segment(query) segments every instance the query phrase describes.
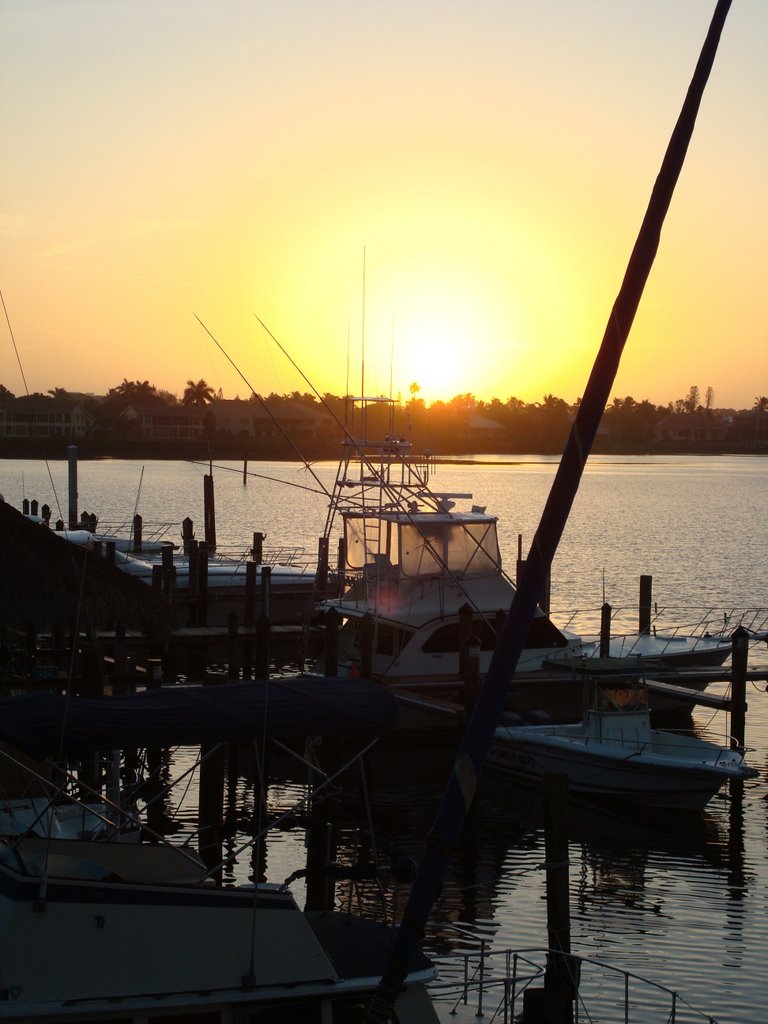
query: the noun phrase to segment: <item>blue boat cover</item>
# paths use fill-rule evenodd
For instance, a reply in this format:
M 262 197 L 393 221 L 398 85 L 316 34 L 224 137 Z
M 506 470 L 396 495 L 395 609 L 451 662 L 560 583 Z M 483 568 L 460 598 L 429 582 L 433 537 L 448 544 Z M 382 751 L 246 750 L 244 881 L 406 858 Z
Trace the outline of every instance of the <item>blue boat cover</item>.
M 266 736 L 290 739 L 311 736 L 337 736 L 381 735 L 391 731 L 397 722 L 397 700 L 383 685 L 357 678 L 327 678 L 306 676 L 270 681 L 251 681 L 198 686 L 165 687 L 117 697 L 87 698 L 39 692 L 0 699 L 0 740 L 36 758 L 73 756 L 96 750 L 154 746 L 194 745 L 229 740 L 251 740 Z

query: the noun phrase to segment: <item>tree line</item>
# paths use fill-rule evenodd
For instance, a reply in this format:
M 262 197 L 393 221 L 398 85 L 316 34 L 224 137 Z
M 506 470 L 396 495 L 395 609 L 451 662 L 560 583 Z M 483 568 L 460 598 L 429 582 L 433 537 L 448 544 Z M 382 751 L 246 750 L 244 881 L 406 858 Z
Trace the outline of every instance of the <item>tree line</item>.
M 460 394 L 447 401 L 433 401 L 429 406 L 419 397 L 420 385 L 414 381 L 409 388 L 409 399 L 371 405 L 367 411 L 369 436 L 394 434 L 405 436 L 416 444 L 444 451 L 465 451 L 469 437 L 475 450 L 492 450 L 503 439 L 504 449 L 512 451 L 561 451 L 580 401 L 570 404 L 555 395 L 545 394 L 541 401 L 525 402 L 517 398 L 482 400 L 469 393 Z M 124 379 L 100 397 L 56 387 L 21 399 L 78 401 L 94 418 L 93 436 L 104 438 L 129 436 L 132 424 L 120 416 L 129 406 L 156 409 L 181 406 L 207 411 L 205 431 L 209 440 L 226 435 L 217 428 L 214 412 L 216 401 L 225 399 L 222 391 L 213 389 L 204 379 L 188 380 L 180 396 L 154 386 L 150 381 Z M 700 417 L 735 418 L 749 412 L 768 415 L 768 396 L 757 396 L 750 410 L 715 409 L 713 387 L 707 387 L 703 393 L 694 384 L 684 396 L 661 405 L 627 396 L 613 398 L 603 415 L 603 436 L 620 449 L 646 449 L 658 436 L 659 424 L 672 414 Z M 336 441 L 345 417 L 344 398 L 328 393 L 320 397 L 308 392 L 295 391 L 288 394 L 249 395 L 243 401 L 266 407 L 277 422 L 298 405 L 315 414 L 323 425 L 316 431 Z M 0 384 L 0 406 L 17 398 L 10 390 Z

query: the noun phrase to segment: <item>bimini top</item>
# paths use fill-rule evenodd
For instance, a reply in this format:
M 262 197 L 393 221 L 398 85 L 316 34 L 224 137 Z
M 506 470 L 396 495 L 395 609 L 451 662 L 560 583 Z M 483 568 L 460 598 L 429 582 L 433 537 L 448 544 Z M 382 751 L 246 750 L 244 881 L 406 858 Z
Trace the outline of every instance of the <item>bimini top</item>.
M 263 736 L 290 738 L 368 733 L 375 736 L 390 732 L 397 722 L 397 699 L 382 686 L 366 680 L 345 678 L 298 677 L 267 682 L 253 681 L 202 686 L 158 688 L 120 697 L 85 698 L 41 692 L 0 699 L 0 740 L 36 758 L 73 756 L 95 750 L 153 746 L 193 745 L 229 740 L 249 740 Z

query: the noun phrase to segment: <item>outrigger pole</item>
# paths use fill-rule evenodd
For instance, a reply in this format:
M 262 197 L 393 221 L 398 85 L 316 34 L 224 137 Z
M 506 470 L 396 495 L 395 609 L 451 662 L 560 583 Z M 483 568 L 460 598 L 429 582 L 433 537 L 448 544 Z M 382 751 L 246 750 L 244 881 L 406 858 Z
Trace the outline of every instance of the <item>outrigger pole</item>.
M 431 910 L 442 884 L 449 855 L 458 842 L 513 676 L 550 567 L 564 529 L 616 375 L 622 353 L 657 251 L 661 230 L 690 143 L 703 94 L 714 60 L 731 0 L 719 0 L 662 164 L 595 362 L 568 439 L 523 572 L 474 709 L 458 751 L 386 968 L 366 1014 L 366 1021 L 377 1024 L 394 1019 L 394 1001 L 401 990 L 408 967 L 420 943 Z

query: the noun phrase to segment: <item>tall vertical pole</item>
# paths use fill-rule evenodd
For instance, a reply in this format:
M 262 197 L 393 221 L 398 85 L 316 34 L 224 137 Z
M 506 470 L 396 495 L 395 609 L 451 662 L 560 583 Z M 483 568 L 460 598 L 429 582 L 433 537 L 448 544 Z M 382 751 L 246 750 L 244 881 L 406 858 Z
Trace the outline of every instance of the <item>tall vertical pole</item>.
M 77 473 L 78 468 L 77 463 L 77 445 L 69 445 L 67 450 L 68 452 L 68 523 L 70 531 L 76 529 L 78 524 L 78 496 Z

